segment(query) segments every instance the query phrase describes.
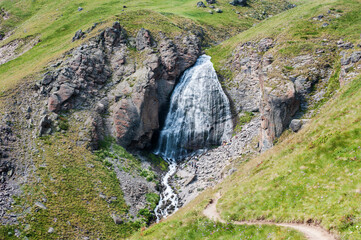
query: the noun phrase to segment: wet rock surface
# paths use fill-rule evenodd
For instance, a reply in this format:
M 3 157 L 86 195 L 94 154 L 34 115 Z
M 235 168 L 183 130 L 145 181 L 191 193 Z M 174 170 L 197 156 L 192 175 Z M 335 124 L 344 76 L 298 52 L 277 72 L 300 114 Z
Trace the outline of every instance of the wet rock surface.
M 199 156 L 192 157 L 179 164 L 177 171 L 171 180 L 174 189 L 179 189 L 177 193 L 180 201 L 180 205 L 184 205 L 188 203 L 193 199 L 201 192 L 207 188 L 214 186 L 226 177 L 234 172 L 239 164 L 251 156 L 258 153 L 258 143 L 259 131 L 261 120 L 259 116 L 257 116 L 249 123 L 244 125 L 241 131 L 233 136 L 228 142 L 224 142 L 221 146 L 210 150 Z

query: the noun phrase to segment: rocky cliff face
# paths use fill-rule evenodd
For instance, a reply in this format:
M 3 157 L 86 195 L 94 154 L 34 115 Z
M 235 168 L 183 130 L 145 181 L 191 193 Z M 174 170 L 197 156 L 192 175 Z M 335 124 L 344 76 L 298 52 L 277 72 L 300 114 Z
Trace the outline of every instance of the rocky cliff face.
M 0 121 L 0 214 L 2 223 L 11 223 L 16 222 L 17 216 L 10 213 L 12 197 L 20 192 L 20 185 L 24 182 L 31 171 L 37 171 L 32 164 L 32 155 L 39 153 L 34 143 L 39 136 L 44 136 L 57 132 L 65 132 L 67 127 L 64 123 L 64 119 L 68 119 L 79 124 L 79 135 L 75 140 L 78 145 L 86 145 L 92 149 L 97 149 L 99 141 L 106 136 L 113 136 L 121 146 L 142 149 L 149 147 L 154 134 L 158 132 L 167 109 L 170 95 L 179 76 L 188 68 L 194 64 L 201 53 L 202 35 L 195 36 L 187 32 L 172 39 L 161 33 L 154 36 L 147 30 L 141 28 L 135 37 L 129 36 L 119 23 L 115 21 L 113 25 L 77 48 L 66 53 L 63 58 L 56 61 L 49 65 L 41 80 L 33 84 L 26 83 L 20 86 L 12 97 L 8 97 Z M 145 194 L 149 192 L 157 192 L 155 183 L 146 181 L 144 177 L 131 175 L 116 167 L 116 173 L 124 193 L 124 198 L 131 207 L 130 214 L 136 217 L 138 210 L 147 206 Z M 144 161 L 142 167 L 151 168 Z
M 159 41 L 156 41 L 148 30 L 142 29 L 138 32 L 134 43 L 131 41 L 124 30 L 117 21 L 112 27 L 107 29 L 87 43 L 67 53 L 70 57 L 53 65 L 51 70 L 47 72 L 37 87 L 43 96 L 48 96 L 47 107 L 48 112 L 58 113 L 73 109 L 91 109 L 93 113 L 93 138 L 97 140 L 102 138 L 104 134 L 114 136 L 123 147 L 133 147 L 143 149 L 150 146 L 154 133 L 158 131 L 165 109 L 167 109 L 169 97 L 180 74 L 194 63 L 201 52 L 200 45 L 202 39 L 193 35 L 178 36 L 174 39 L 169 39 L 163 33 L 158 36 Z M 102 129 L 104 133 L 102 133 L 96 129 Z
M 296 56 L 281 54 L 282 44 L 273 39 L 268 38 L 258 41 L 252 41 L 240 44 L 234 51 L 233 58 L 228 64 L 233 74 L 233 78 L 225 81 L 225 85 L 236 109 L 236 113 L 249 112 L 260 112 L 261 118 L 261 122 L 259 147 L 263 151 L 268 149 L 273 146 L 273 142 L 281 135 L 284 130 L 288 128 L 290 123 L 293 118 L 300 118 L 304 112 L 308 111 L 308 115 L 312 115 L 312 107 L 324 98 L 328 82 L 331 76 L 334 72 L 330 66 L 335 65 L 336 58 L 335 53 L 336 43 L 321 41 L 324 50 L 317 49 L 313 52 Z

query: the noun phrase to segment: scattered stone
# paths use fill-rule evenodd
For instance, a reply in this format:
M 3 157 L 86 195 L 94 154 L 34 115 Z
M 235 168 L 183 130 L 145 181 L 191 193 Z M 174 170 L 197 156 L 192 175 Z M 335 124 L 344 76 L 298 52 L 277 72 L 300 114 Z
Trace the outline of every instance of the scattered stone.
M 149 31 L 143 28 L 141 28 L 137 34 L 136 41 L 136 47 L 138 51 L 144 50 L 146 48 L 151 47 L 155 47 L 157 46 L 151 35 Z
M 35 202 L 35 206 L 36 206 L 42 209 L 47 210 L 47 208 L 43 203 L 39 202 Z
M 345 43 L 344 41 L 340 40 L 337 42 L 337 47 L 339 48 L 348 49 L 352 49 L 354 47 L 353 43 L 349 42 L 347 42 Z
M 82 7 L 78 7 L 78 10 L 79 12 L 83 10 L 83 8 Z
M 202 1 L 198 1 L 200 2 L 197 2 L 197 6 L 198 8 L 201 7 L 205 8 L 206 7 L 204 3 Z
M 303 126 L 304 125 L 308 123 L 309 121 L 309 119 L 293 119 L 290 124 L 290 129 L 294 132 L 298 132 Z
M 48 233 L 53 233 L 54 232 L 54 228 L 52 227 L 51 226 L 48 230 Z
M 46 115 L 42 117 L 39 124 L 39 137 L 44 136 L 42 135 L 46 135 L 51 133 L 51 128 L 52 122 L 48 115 Z
M 354 63 L 358 62 L 361 58 L 361 51 L 356 51 L 358 52 L 354 52 L 352 53 L 350 58 L 351 58 L 352 63 Z
M 351 57 L 345 57 L 347 56 L 341 58 L 341 64 L 342 66 L 350 64 L 351 60 Z
M 215 4 L 216 2 L 216 0 L 207 0 L 205 1 L 209 4 Z
M 323 22 L 322 27 L 326 27 L 329 26 L 329 23 L 324 23 Z
M 242 7 L 247 6 L 247 0 L 233 0 L 230 2 L 228 3 L 234 6 L 244 6 Z
M 211 14 L 213 14 L 213 11 L 211 10 L 207 11 Z
M 112 217 L 113 219 L 115 224 L 120 224 L 124 223 L 124 221 L 120 216 L 113 214 L 112 213 Z
M 218 8 L 214 10 L 216 11 L 214 12 L 220 13 L 224 12 L 220 9 Z
M 73 42 L 82 38 L 85 34 L 84 31 L 83 33 L 81 29 L 77 31 L 72 39 Z

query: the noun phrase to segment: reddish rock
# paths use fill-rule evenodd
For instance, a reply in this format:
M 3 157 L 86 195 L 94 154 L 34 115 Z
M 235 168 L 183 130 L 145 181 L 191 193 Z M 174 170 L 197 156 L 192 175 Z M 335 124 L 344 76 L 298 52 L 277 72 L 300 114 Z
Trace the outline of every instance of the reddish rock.
M 74 88 L 70 86 L 67 84 L 63 84 L 62 86 L 61 84 L 59 91 L 57 93 L 60 98 L 61 103 L 62 103 L 69 99 L 74 93 Z
M 59 110 L 60 106 L 60 101 L 57 95 L 55 94 L 54 94 L 50 96 L 48 100 L 48 110 L 51 112 L 55 112 Z
M 56 112 L 60 110 L 62 104 L 70 98 L 74 93 L 74 88 L 70 86 L 67 84 L 62 84 L 59 90 L 50 96 L 48 100 L 48 110 L 52 112 Z

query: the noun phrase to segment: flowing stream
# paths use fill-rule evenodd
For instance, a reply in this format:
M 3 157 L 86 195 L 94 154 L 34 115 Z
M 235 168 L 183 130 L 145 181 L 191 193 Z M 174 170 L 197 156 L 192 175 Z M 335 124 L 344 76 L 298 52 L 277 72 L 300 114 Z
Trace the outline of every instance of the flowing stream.
M 185 71 L 176 87 L 171 97 L 170 108 L 166 118 L 164 128 L 161 130 L 158 143 L 155 154 L 159 155 L 169 163 L 169 170 L 162 180 L 162 184 L 164 189 L 160 197 L 160 201 L 155 210 L 157 221 L 170 214 L 178 209 L 178 197 L 170 185 L 169 178 L 176 172 L 177 166 L 177 162 L 195 154 L 206 151 L 210 147 L 219 145 L 224 141 L 228 141 L 231 136 L 233 128 L 232 119 L 229 101 L 222 88 L 219 82 L 210 57 L 205 54 L 199 57 L 194 66 Z

